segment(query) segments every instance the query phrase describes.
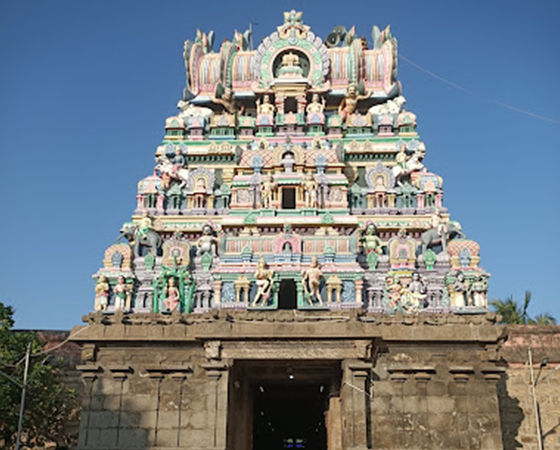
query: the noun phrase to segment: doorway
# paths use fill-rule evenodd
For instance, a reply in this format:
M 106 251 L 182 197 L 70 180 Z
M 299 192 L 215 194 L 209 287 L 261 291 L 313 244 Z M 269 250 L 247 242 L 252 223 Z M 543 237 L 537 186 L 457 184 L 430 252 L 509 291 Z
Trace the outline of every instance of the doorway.
M 282 209 L 295 209 L 296 207 L 296 195 L 295 188 L 293 187 L 284 187 L 282 190 Z
M 294 279 L 285 279 L 280 281 L 280 287 L 278 297 L 278 309 L 289 309 L 293 310 L 297 308 L 297 300 L 296 285 Z
M 325 414 L 328 408 L 327 388 L 322 384 L 291 384 L 264 384 L 255 386 L 253 397 L 253 450 L 297 450 L 301 449 L 318 450 L 327 450 L 327 436 L 325 422 Z

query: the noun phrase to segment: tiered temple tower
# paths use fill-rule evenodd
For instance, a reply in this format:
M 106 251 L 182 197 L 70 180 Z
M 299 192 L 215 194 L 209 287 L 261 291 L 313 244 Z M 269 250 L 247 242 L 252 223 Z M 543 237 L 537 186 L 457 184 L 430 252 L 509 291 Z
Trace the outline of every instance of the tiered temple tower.
M 184 45 L 187 85 L 176 115 L 165 120 L 165 138 L 155 151 L 154 172 L 138 182 L 137 207 L 131 221 L 122 225 L 122 240 L 106 250 L 102 268 L 95 275 L 95 311 L 84 318 L 87 325 L 73 329 L 72 340 L 82 344 L 85 389 L 79 449 L 115 449 L 270 450 L 297 448 L 318 450 L 415 449 L 503 449 L 496 384 L 502 382 L 499 350 L 503 335 L 486 303 L 488 274 L 479 265 L 479 248 L 450 217 L 443 203 L 443 180 L 424 166 L 426 147 L 416 132 L 416 114 L 406 109 L 397 75 L 397 43 L 390 30 L 374 27 L 371 41 L 339 26 L 324 41 L 303 24 L 301 13 L 285 12 L 284 23 L 254 50 L 249 48 L 250 35 L 238 33 L 214 52 L 213 33 L 199 33 Z
M 232 42 L 225 41 L 217 53 L 212 48 L 213 33 L 198 33 L 194 42 L 186 41 L 184 50 L 187 84 L 178 115 L 166 119 L 164 140 L 156 150 L 154 172 L 138 183 L 137 208 L 131 222 L 124 224 L 122 234 L 131 241 L 111 246 L 97 275 L 95 309 L 106 312 L 122 309 L 128 312 L 204 312 L 213 308 L 242 309 L 364 309 L 370 312 L 471 312 L 485 310 L 488 274 L 479 267 L 478 243 L 466 239 L 459 223 L 451 220 L 443 203 L 443 177 L 430 172 L 423 163 L 427 148 L 416 133 L 416 114 L 406 109 L 397 76 L 397 44 L 388 27 L 381 33 L 375 26 L 372 43 L 339 26 L 324 42 L 302 23 L 301 13 L 287 12 L 284 23 L 254 50 L 248 50 L 247 36 L 236 32 Z

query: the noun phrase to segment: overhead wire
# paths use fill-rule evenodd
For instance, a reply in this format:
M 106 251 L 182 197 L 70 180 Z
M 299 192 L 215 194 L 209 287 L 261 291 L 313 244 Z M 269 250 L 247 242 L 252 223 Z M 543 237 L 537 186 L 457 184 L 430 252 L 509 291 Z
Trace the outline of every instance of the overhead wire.
M 419 70 L 442 82 L 455 88 L 456 89 L 484 100 L 525 115 L 545 121 L 558 125 L 560 125 L 560 120 L 554 119 L 540 115 L 534 113 L 526 110 L 480 94 L 473 91 L 443 77 L 425 68 L 399 53 L 399 58 Z

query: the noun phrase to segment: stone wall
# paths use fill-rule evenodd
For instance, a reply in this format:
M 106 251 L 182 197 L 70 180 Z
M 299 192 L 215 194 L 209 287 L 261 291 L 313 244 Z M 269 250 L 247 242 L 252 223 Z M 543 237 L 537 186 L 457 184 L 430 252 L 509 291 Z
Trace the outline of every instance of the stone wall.
M 264 359 L 273 352 L 282 360 L 290 355 L 309 360 L 325 361 L 329 354 L 334 358 L 348 357 L 341 369 L 340 391 L 333 393 L 329 410 L 329 450 L 369 446 L 375 449 L 404 448 L 496 448 L 538 450 L 527 350 L 532 347 L 535 375 L 544 356 L 550 358 L 540 374 L 536 392 L 540 411 L 544 450 L 560 450 L 560 370 L 553 370 L 560 365 L 560 326 L 509 326 L 504 329 L 508 337 L 498 354 L 488 335 L 479 334 L 474 343 L 469 328 L 454 326 L 455 342 L 445 341 L 446 327 L 420 325 L 417 320 L 405 326 L 394 318 L 377 318 L 367 332 L 355 319 L 313 325 L 306 319 L 289 318 L 281 314 L 266 320 L 253 314 L 226 323 L 207 316 L 200 323 L 133 327 L 115 324 L 99 327 L 82 343 L 84 363 L 80 364 L 80 349 L 76 343 L 66 344 L 53 352 L 66 360 L 68 371 L 64 382 L 74 388 L 86 389 L 81 426 L 80 448 L 224 448 L 226 438 L 228 449 L 249 448 L 251 427 L 243 418 L 250 407 L 243 381 L 251 377 L 251 367 L 229 371 L 224 361 L 240 355 L 244 361 Z M 46 348 L 57 346 L 67 338 L 68 332 L 39 331 L 40 337 L 47 342 Z M 296 322 L 316 339 L 274 344 L 269 337 L 275 335 L 301 339 Z M 229 386 L 237 386 L 228 393 L 237 407 L 228 411 L 226 424 L 224 420 Z M 228 339 L 250 329 L 255 331 L 253 337 L 242 341 Z M 209 337 L 216 332 L 216 326 L 220 327 L 221 342 L 213 341 Z M 364 392 L 368 392 L 369 406 L 362 411 Z M 200 339 L 186 337 L 196 327 Z M 436 337 L 431 343 L 426 341 L 425 332 Z M 95 335 L 99 342 L 94 346 L 89 342 Z M 374 370 L 366 357 L 375 358 Z M 243 321 L 252 323 L 242 331 Z M 76 365 L 83 371 L 83 383 Z M 342 334 L 353 339 L 341 341 Z M 364 343 L 359 336 L 372 338 Z M 187 340 L 179 345 L 172 340 Z
M 251 388 L 265 382 L 284 383 L 289 390 L 286 373 L 288 367 L 303 381 L 319 380 L 329 387 L 328 425 L 327 432 L 330 450 L 361 449 L 466 449 L 495 450 L 503 449 L 497 388 L 505 370 L 499 359 L 498 347 L 503 339 L 503 327 L 494 325 L 495 315 L 467 317 L 431 314 L 386 316 L 358 314 L 352 311 L 336 313 L 279 311 L 266 313 L 221 311 L 199 315 L 90 315 L 88 327 L 73 329 L 74 340 L 82 344 L 84 363 L 78 367 L 86 384 L 80 434 L 79 449 L 169 448 L 246 450 L 251 448 L 252 405 Z
M 528 348 L 532 348 L 534 372 L 536 377 L 543 357 L 548 357 L 548 363 L 542 370 L 536 386 L 536 395 L 539 407 L 544 450 L 560 450 L 560 370 L 553 370 L 560 366 L 560 326 L 507 326 L 508 340 L 504 343 L 501 354 L 507 369 L 506 375 L 499 388 L 500 405 L 504 450 L 512 450 L 520 448 L 529 450 L 538 449 L 534 402 L 528 363 Z

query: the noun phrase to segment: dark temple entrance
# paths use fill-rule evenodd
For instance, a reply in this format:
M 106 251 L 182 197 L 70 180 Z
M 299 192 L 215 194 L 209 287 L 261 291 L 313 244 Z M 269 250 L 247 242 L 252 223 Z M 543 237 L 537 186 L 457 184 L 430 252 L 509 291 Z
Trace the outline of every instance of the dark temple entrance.
M 284 279 L 286 280 L 281 280 L 279 293 L 278 296 L 278 309 L 297 309 L 297 298 L 295 281 L 291 279 Z
M 328 409 L 327 388 L 321 384 L 293 384 L 287 385 L 260 385 L 255 387 L 254 395 L 253 428 L 253 450 L 276 450 L 293 449 L 326 450 L 327 444 L 325 421 L 325 413 Z
M 282 209 L 295 209 L 296 207 L 296 192 L 295 188 L 291 187 L 284 187 L 282 190 Z

